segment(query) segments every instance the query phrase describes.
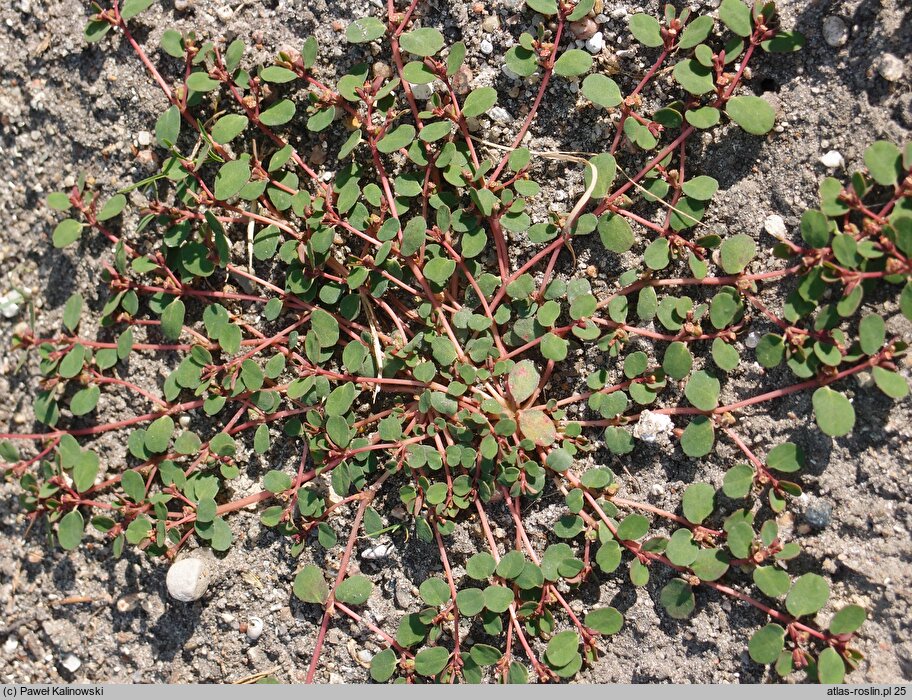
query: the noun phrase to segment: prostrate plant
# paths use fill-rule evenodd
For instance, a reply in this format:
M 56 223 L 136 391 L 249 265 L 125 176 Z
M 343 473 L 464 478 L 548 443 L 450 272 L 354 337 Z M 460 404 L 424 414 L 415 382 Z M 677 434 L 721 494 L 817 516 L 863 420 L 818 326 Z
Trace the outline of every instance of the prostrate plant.
M 782 240 L 773 250 L 784 266 L 758 265 L 756 242 L 745 232 L 722 238 L 701 222 L 719 183 L 691 171 L 688 148 L 692 135 L 730 120 L 752 135 L 770 132 L 775 113 L 763 99 L 738 93 L 757 51 L 789 53 L 803 44 L 801 35 L 780 30 L 774 4 L 723 0 L 718 20 L 666 6 L 663 19 L 634 14 L 629 30 L 655 62 L 623 90 L 582 51 L 567 47 L 568 24 L 593 14 L 593 1 L 528 0 L 527 26 L 504 59 L 518 79 L 538 78 L 537 95 L 513 140 L 501 150 L 471 134 L 500 97 L 492 87 L 477 87 L 459 98 L 466 47 L 417 19 L 418 3 L 352 22 L 345 35 L 351 44 L 378 42 L 395 67 L 395 77 L 374 76 L 364 62 L 330 86 L 319 79 L 316 40 L 280 52 L 272 66 L 247 68 L 241 39 L 226 46 L 167 29 L 160 46 L 173 59 L 163 74 L 134 39 L 128 25 L 152 0 L 129 0 L 98 11 L 85 31 L 96 42 L 112 29 L 123 34 L 170 102 L 154 131 L 165 156 L 159 173 L 137 184 L 149 200 L 138 227 L 117 226 L 127 190 L 104 201 L 83 184 L 49 197 L 50 206 L 70 214 L 52 233 L 55 247 L 73 245 L 89 230 L 106 237 L 114 248 L 105 278 L 111 289 L 96 335 L 79 328 L 84 299 L 77 293 L 65 304 L 62 332 L 50 338 L 23 331 L 17 347 L 37 352 L 44 377 L 33 411 L 46 432 L 2 437 L 35 444 L 25 457 L 9 442 L 0 443 L 32 521 L 46 521 L 64 549 L 77 548 L 88 524 L 111 540 L 116 557 L 127 542 L 152 555 L 172 557 L 192 538 L 222 552 L 233 543 L 228 513 L 262 502 L 261 520 L 293 539 L 292 554 L 305 556 L 292 587 L 297 598 L 324 610 L 307 678 L 314 680 L 327 628 L 340 615 L 363 625 L 389 645 L 370 663 L 373 680 L 521 681 L 571 678 L 605 652 L 625 621 L 619 610 L 601 605 L 578 617 L 568 600 L 582 584 L 614 577 L 623 564 L 633 585 L 645 586 L 656 566 L 675 572 L 658 597 L 670 616 L 683 619 L 694 610 L 699 586 L 744 601 L 769 618 L 747 643 L 751 658 L 784 676 L 799 668 L 822 682 L 839 682 L 861 656 L 849 646 L 866 613 L 854 604 L 837 611 L 824 630 L 813 619 L 828 603 L 829 583 L 817 573 L 789 574 L 800 545 L 779 532 L 775 517 L 802 488 L 791 480 L 805 463 L 801 448 L 789 442 L 751 449 L 738 432 L 738 417 L 796 392 L 811 392 L 818 427 L 834 438 L 850 433 L 856 417 L 840 380 L 867 371 L 886 395 L 900 399 L 909 391 L 893 362 L 906 345 L 887 335 L 885 320 L 861 302 L 899 289 L 902 314 L 912 319 L 912 150 L 876 142 L 847 186 L 829 177 L 820 186 L 820 208 L 803 214 L 799 242 Z M 531 212 L 542 187 L 533 179 L 539 159 L 522 145 L 552 82 L 583 77 L 587 113 L 611 117 L 616 135 L 584 164 L 585 188 L 570 210 L 534 222 Z M 398 500 L 416 537 L 437 547 L 444 574 L 420 583 L 423 610 L 405 615 L 392 634 L 359 609 L 375 594 L 369 577 L 348 572 L 357 545 L 398 527 L 390 513 Z M 615 465 L 636 449 L 635 436 L 702 459 L 723 438 L 744 454 L 721 484 L 692 483 L 677 514 L 620 495 L 621 485 L 607 466 L 586 467 L 610 451 Z M 769 369 L 785 362 L 795 382 L 723 401 L 723 385 L 743 359 L 737 340 L 757 321 L 774 329 L 756 345 L 756 361 Z M 640 263 L 613 279 L 613 291 L 598 289 L 563 263 L 596 234 L 605 251 L 596 260 L 636 250 Z M 297 450 L 297 471 L 268 470 L 259 491 L 239 497 L 232 485 L 256 455 Z M 332 171 L 316 172 L 288 139 L 292 134 L 343 134 Z M 567 503 L 546 547 L 524 525 L 540 498 L 557 492 Z M 126 359 L 150 352 L 172 368 L 159 392 L 126 379 Z M 104 389 L 149 403 L 145 412 L 106 423 L 92 420 Z M 132 460 L 128 470 L 102 464 L 92 440 L 106 434 L 124 434 Z M 464 562 L 447 544 L 460 522 L 471 517 L 481 526 L 477 551 Z M 584 355 L 597 366 L 573 395 L 557 396 L 556 376 L 572 380 L 571 360 Z M 646 96 L 668 70 L 682 90 L 672 103 Z M 781 282 L 786 303 L 780 312 L 761 300 L 760 285 Z M 318 546 L 330 551 L 339 567 L 325 572 L 307 556 Z M 415 98 L 416 85 L 436 86 L 426 105 Z M 511 527 L 512 537 L 498 541 L 494 522 Z

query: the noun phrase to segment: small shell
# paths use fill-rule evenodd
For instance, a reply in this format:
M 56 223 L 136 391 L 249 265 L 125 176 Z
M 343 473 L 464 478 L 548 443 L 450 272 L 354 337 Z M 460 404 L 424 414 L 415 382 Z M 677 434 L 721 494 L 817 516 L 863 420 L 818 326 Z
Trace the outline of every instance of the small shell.
M 257 641 L 263 633 L 264 623 L 262 619 L 255 616 L 253 616 L 248 619 L 246 634 L 247 638 L 252 642 Z

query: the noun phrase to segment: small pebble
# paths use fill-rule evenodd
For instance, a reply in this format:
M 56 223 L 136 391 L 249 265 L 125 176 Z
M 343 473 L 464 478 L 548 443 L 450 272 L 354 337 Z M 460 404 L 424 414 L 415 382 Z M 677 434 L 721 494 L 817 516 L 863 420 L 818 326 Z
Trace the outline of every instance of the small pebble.
M 362 663 L 369 664 L 373 658 L 373 654 L 369 651 L 365 649 L 361 649 L 357 654 L 358 661 Z
M 179 12 L 183 12 L 188 10 L 191 4 L 191 0 L 174 0 L 174 6 L 175 10 Z
M 4 643 L 3 647 L 3 651 L 8 654 L 14 653 L 17 649 L 19 645 L 18 639 L 14 636 L 10 636 Z
M 20 311 L 20 305 L 24 302 L 24 298 L 18 290 L 12 290 L 0 297 L 0 314 L 6 318 L 14 318 Z
M 593 37 L 596 33 L 598 29 L 596 22 L 590 18 L 584 18 L 584 19 L 576 21 L 570 23 L 570 30 L 576 38 L 584 41 Z
M 760 334 L 756 333 L 755 331 L 751 331 L 744 339 L 744 345 L 748 348 L 752 349 L 758 346 L 761 338 Z
M 492 54 L 494 49 L 493 44 L 489 40 L 485 39 L 480 42 L 480 49 L 483 54 L 488 55 Z
M 378 544 L 362 551 L 361 556 L 363 559 L 372 560 L 376 560 L 383 559 L 390 555 L 394 550 L 393 544 Z
M 168 591 L 172 598 L 182 602 L 190 602 L 200 599 L 205 593 L 209 583 L 209 576 L 206 564 L 203 560 L 193 557 L 189 557 L 174 563 L 167 572 L 166 583 Z
M 511 116 L 507 110 L 499 106 L 495 106 L 488 111 L 488 115 L 496 122 L 501 123 L 505 123 L 511 121 Z
M 585 48 L 592 54 L 599 54 L 605 46 L 605 41 L 602 32 L 596 32 L 591 38 L 586 41 Z
M 425 84 L 410 84 L 410 88 L 412 93 L 416 100 L 420 100 L 422 101 L 430 99 L 434 92 L 434 87 L 433 83 Z
M 780 240 L 784 240 L 787 235 L 787 229 L 783 217 L 777 214 L 772 214 L 767 216 L 764 222 L 764 230 L 771 236 Z
M 378 61 L 373 64 L 372 69 L 373 75 L 376 79 L 379 77 L 385 79 L 389 78 L 392 74 L 391 68 L 386 62 Z
M 663 485 L 657 483 L 650 486 L 650 494 L 654 497 L 659 497 L 664 495 L 665 491 Z
M 895 82 L 899 80 L 903 77 L 904 69 L 904 65 L 901 59 L 890 53 L 884 53 L 881 57 L 878 63 L 878 71 L 883 78 L 890 82 Z
M 499 18 L 495 15 L 489 15 L 484 19 L 482 23 L 482 27 L 485 32 L 492 33 L 500 28 L 500 23 Z
M 633 436 L 636 438 L 648 443 L 654 443 L 658 441 L 660 437 L 667 439 L 674 429 L 674 425 L 672 419 L 666 414 L 655 413 L 645 409 L 640 415 L 638 421 L 633 427 Z
M 137 593 L 127 594 L 118 599 L 116 603 L 116 607 L 119 612 L 124 613 L 133 611 L 138 605 L 141 596 Z
M 804 515 L 804 520 L 815 529 L 823 529 L 830 523 L 833 509 L 832 505 L 827 501 L 819 499 L 806 508 Z
M 82 665 L 82 661 L 77 657 L 73 654 L 69 654 L 62 660 L 61 664 L 65 669 L 71 673 L 75 673 Z
M 253 616 L 248 619 L 246 635 L 251 642 L 257 641 L 263 633 L 264 623 L 262 619 L 255 616 Z
M 845 162 L 841 153 L 835 150 L 831 150 L 820 157 L 819 162 L 829 169 L 845 168 Z
M 148 131 L 144 130 L 137 133 L 137 142 L 139 146 L 146 147 L 152 144 L 152 134 Z
M 827 44 L 832 47 L 842 47 L 848 40 L 848 33 L 847 28 L 842 19 L 836 16 L 829 16 L 823 21 L 822 30 L 823 36 Z

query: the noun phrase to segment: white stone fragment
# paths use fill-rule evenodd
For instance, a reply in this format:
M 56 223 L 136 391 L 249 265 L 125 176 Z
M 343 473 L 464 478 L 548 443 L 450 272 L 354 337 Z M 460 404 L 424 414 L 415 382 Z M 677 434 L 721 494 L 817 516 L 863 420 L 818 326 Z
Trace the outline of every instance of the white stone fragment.
M 166 583 L 168 591 L 172 598 L 182 602 L 190 602 L 200 599 L 205 593 L 209 583 L 209 574 L 207 565 L 203 560 L 193 557 L 189 557 L 174 563 L 167 572 Z
M 485 39 L 480 42 L 480 49 L 483 54 L 489 55 L 493 52 L 494 48 L 492 43 L 489 40 Z
M 71 673 L 75 673 L 82 665 L 82 661 L 77 657 L 73 654 L 69 654 L 62 660 L 61 664 L 65 669 Z
M 645 442 L 654 443 L 661 440 L 667 441 L 668 436 L 672 434 L 674 427 L 673 421 L 668 415 L 653 412 L 645 409 L 640 415 L 638 421 L 633 428 L 633 433 L 634 437 Z
M 744 343 L 746 347 L 751 349 L 756 348 L 759 344 L 761 337 L 757 332 L 751 331 L 745 338 Z
M 379 560 L 388 557 L 394 550 L 393 544 L 377 544 L 362 551 L 361 556 L 363 559 L 372 560 Z
M 770 214 L 764 221 L 764 230 L 773 237 L 780 240 L 784 240 L 787 235 L 787 229 L 783 217 L 777 214 Z
M 841 153 L 835 150 L 831 150 L 820 157 L 819 162 L 829 169 L 845 168 L 845 162 Z
M 585 42 L 585 46 L 588 51 L 593 54 L 599 54 L 605 46 L 605 41 L 602 32 L 597 32 Z
M 496 122 L 501 123 L 509 122 L 512 118 L 508 111 L 502 107 L 498 106 L 494 106 L 488 112 L 488 116 Z
M 12 290 L 0 297 L 0 314 L 6 318 L 14 318 L 20 311 L 21 304 L 25 301 L 21 293 L 17 290 Z
M 435 88 L 433 83 L 421 84 L 414 84 L 410 83 L 410 88 L 412 93 L 416 100 L 427 100 L 433 95 Z

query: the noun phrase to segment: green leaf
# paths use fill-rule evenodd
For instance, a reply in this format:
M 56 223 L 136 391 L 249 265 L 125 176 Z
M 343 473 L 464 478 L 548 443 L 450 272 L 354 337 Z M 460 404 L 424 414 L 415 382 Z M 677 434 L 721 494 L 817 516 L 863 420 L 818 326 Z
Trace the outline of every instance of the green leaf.
M 526 6 L 533 11 L 546 16 L 557 15 L 558 9 L 556 0 L 525 0 Z
M 125 0 L 121 8 L 120 13 L 122 19 L 127 20 L 132 18 L 149 8 L 156 0 Z
M 712 70 L 704 66 L 694 59 L 685 59 L 675 64 L 673 71 L 673 75 L 675 79 L 685 90 L 694 95 L 701 95 L 715 90 L 715 82 Z
M 655 240 L 646 247 L 643 254 L 643 260 L 647 267 L 653 270 L 660 270 L 667 267 L 670 262 L 670 251 L 668 239 L 663 237 Z
M 354 576 L 348 577 L 339 584 L 335 591 L 335 598 L 343 603 L 351 605 L 361 605 L 367 602 L 373 590 L 373 585 L 367 577 L 359 574 Z
M 441 287 L 444 286 L 455 271 L 456 267 L 455 261 L 441 257 L 429 259 L 423 270 L 423 274 L 427 279 Z
M 712 581 L 716 580 L 725 574 L 729 567 L 727 554 L 722 549 L 700 549 L 694 561 L 690 566 L 694 574 L 703 581 Z
M 491 87 L 481 87 L 473 90 L 467 95 L 462 108 L 462 112 L 465 117 L 477 117 L 486 112 L 496 104 L 498 96 L 496 90 Z
M 614 214 L 607 214 L 599 219 L 598 230 L 600 239 L 604 247 L 611 252 L 624 253 L 634 245 L 635 238 L 631 227 L 623 216 Z
M 288 99 L 282 99 L 261 113 L 259 117 L 261 124 L 268 126 L 279 126 L 291 121 L 296 111 L 295 103 Z
M 660 25 L 657 19 L 649 15 L 643 14 L 634 14 L 629 19 L 629 28 L 634 37 L 642 44 L 651 48 L 662 46 L 664 42 L 661 35 Z
M 756 245 L 753 239 L 745 234 L 738 234 L 723 241 L 719 253 L 721 265 L 727 274 L 740 274 L 755 256 L 757 251 Z
M 754 569 L 753 576 L 754 582 L 761 591 L 766 595 L 770 597 L 777 598 L 783 595 L 788 591 L 790 582 L 788 574 L 781 569 L 771 566 L 759 566 Z
M 82 514 L 77 510 L 71 510 L 63 516 L 58 524 L 58 528 L 57 533 L 60 546 L 65 550 L 69 551 L 78 547 L 84 534 L 85 523 Z
M 800 229 L 803 240 L 812 248 L 825 248 L 829 243 L 830 233 L 828 219 L 823 213 L 817 210 L 806 210 L 802 216 L 800 224 Z
M 312 312 L 311 319 L 311 327 L 315 333 L 321 347 L 326 348 L 335 346 L 339 340 L 340 334 L 338 321 L 332 315 L 321 309 L 317 308 Z
M 292 482 L 291 476 L 279 470 L 271 470 L 264 475 L 263 480 L 264 489 L 273 493 L 282 493 L 291 488 Z
M 219 87 L 219 81 L 213 79 L 204 71 L 197 71 L 190 74 L 187 78 L 186 82 L 187 88 L 191 91 L 199 93 L 204 93 L 212 91 Z
M 596 608 L 586 615 L 584 622 L 585 626 L 598 632 L 604 635 L 611 635 L 617 633 L 622 628 L 624 620 L 623 615 L 613 607 Z
M 616 82 L 610 78 L 600 73 L 589 74 L 583 81 L 581 88 L 583 95 L 594 104 L 607 109 L 614 107 L 620 104 L 623 98 L 620 90 Z
M 746 498 L 753 484 L 755 474 L 753 468 L 746 464 L 738 464 L 727 471 L 723 480 L 722 492 L 728 497 L 734 499 Z
M 508 374 L 508 387 L 512 396 L 517 403 L 521 403 L 530 397 L 537 388 L 541 378 L 534 364 L 531 360 L 524 360 L 515 364 Z
M 502 613 L 507 611 L 514 598 L 514 594 L 512 589 L 499 585 L 491 585 L 486 587 L 483 593 L 486 608 L 493 613 Z
M 73 334 L 78 326 L 84 303 L 82 295 L 77 292 L 69 297 L 65 304 L 63 312 L 63 322 L 65 327 Z
M 331 392 L 327 398 L 325 406 L 325 411 L 328 416 L 344 416 L 349 410 L 354 400 L 358 393 L 353 383 L 348 382 L 337 387 Z
M 904 175 L 904 170 L 902 162 L 902 153 L 898 147 L 887 141 L 877 141 L 869 146 L 864 152 L 864 161 L 873 179 L 880 185 L 889 186 L 895 185 Z
M 389 154 L 397 151 L 402 148 L 407 148 L 410 143 L 414 140 L 416 133 L 415 127 L 409 124 L 402 124 L 397 127 L 385 135 L 377 144 L 377 149 L 382 153 Z
M 886 336 L 886 325 L 882 317 L 877 314 L 871 314 L 863 317 L 859 324 L 859 340 L 860 346 L 863 352 L 868 355 L 873 355 L 882 349 Z
M 432 56 L 442 49 L 444 45 L 444 38 L 441 32 L 434 28 L 422 28 L 404 33 L 400 36 L 400 44 L 401 48 L 408 52 L 419 56 L 426 57 Z
M 175 426 L 173 419 L 168 415 L 164 415 L 152 422 L 146 430 L 145 435 L 144 442 L 146 450 L 153 454 L 162 453 L 166 451 L 170 442 Z
M 439 578 L 429 578 L 424 581 L 419 588 L 419 594 L 426 604 L 436 607 L 446 604 L 450 599 L 450 589 L 446 582 Z
M 248 124 L 248 117 L 238 114 L 228 114 L 218 119 L 211 129 L 211 136 L 214 141 L 221 144 L 228 143 L 242 133 L 246 128 Z
M 689 49 L 695 47 L 706 39 L 712 31 L 714 24 L 712 17 L 705 15 L 693 20 L 686 26 L 680 37 L 678 44 L 679 49 Z
M 769 103 L 762 98 L 754 96 L 738 96 L 730 99 L 726 106 L 726 114 L 746 132 L 755 135 L 763 135 L 767 133 L 773 128 L 775 121 L 775 111 Z
M 756 662 L 762 664 L 770 664 L 776 661 L 784 646 L 785 636 L 785 630 L 779 624 L 771 623 L 758 630 L 751 638 L 748 645 L 749 656 Z
M 370 675 L 372 680 L 378 683 L 384 683 L 391 678 L 395 671 L 398 663 L 398 658 L 396 652 L 391 648 L 387 648 L 372 657 L 370 667 Z
M 716 408 L 719 404 L 719 399 L 721 388 L 720 381 L 702 369 L 692 374 L 685 387 L 685 395 L 690 402 L 697 408 L 704 411 L 710 411 Z
M 684 491 L 682 504 L 684 515 L 691 523 L 698 524 L 702 523 L 713 511 L 715 507 L 715 503 L 716 489 L 709 484 L 705 483 L 695 483 L 689 485 Z
M 672 579 L 663 588 L 660 594 L 660 602 L 667 611 L 670 616 L 676 619 L 686 619 L 693 611 L 695 607 L 695 599 L 692 588 L 688 583 L 681 579 Z
M 277 84 L 282 84 L 294 81 L 298 77 L 295 72 L 280 66 L 269 66 L 260 71 L 260 78 L 267 82 Z
M 427 677 L 433 677 L 442 671 L 446 666 L 449 660 L 450 653 L 446 648 L 440 647 L 430 647 L 421 649 L 415 656 L 414 661 L 415 671 L 420 675 Z
M 176 58 L 182 58 L 185 52 L 181 33 L 172 29 L 168 29 L 163 32 L 160 44 L 163 50 L 169 55 Z
M 848 605 L 837 612 L 833 617 L 829 625 L 829 631 L 833 634 L 838 635 L 851 634 L 859 629 L 866 619 L 866 611 L 861 606 L 855 605 Z
M 369 17 L 360 18 L 356 20 L 349 25 L 346 31 L 346 39 L 352 43 L 364 43 L 376 40 L 383 36 L 386 32 L 386 26 L 381 21 L 374 17 Z
M 182 331 L 185 313 L 185 308 L 183 303 L 180 299 L 176 299 L 171 302 L 162 310 L 161 317 L 161 331 L 165 338 L 169 340 L 174 340 L 178 339 Z
M 466 564 L 466 573 L 472 578 L 478 580 L 487 580 L 494 572 L 496 565 L 494 558 L 489 554 L 485 552 L 479 552 L 469 558 Z
M 329 595 L 329 588 L 324 578 L 322 570 L 313 564 L 306 564 L 296 575 L 293 584 L 293 591 L 295 596 L 300 600 L 306 603 L 322 604 L 325 603 Z
M 786 608 L 793 616 L 798 617 L 815 614 L 826 605 L 830 593 L 828 584 L 822 576 L 812 573 L 806 573 L 798 578 L 794 583 L 786 598 Z
M 570 49 L 563 52 L 558 58 L 554 65 L 553 70 L 557 75 L 568 77 L 574 77 L 590 71 L 593 61 L 591 54 L 587 51 L 576 49 Z
M 790 442 L 786 442 L 772 448 L 767 455 L 767 466 L 774 470 L 785 473 L 792 473 L 798 471 L 804 466 L 805 456 L 802 448 L 795 444 Z
M 712 421 L 706 416 L 695 416 L 685 429 L 680 439 L 681 448 L 686 455 L 692 457 L 703 457 L 711 451 L 714 441 L 714 429 Z
M 622 540 L 638 540 L 647 534 L 649 527 L 649 520 L 644 516 L 637 514 L 630 514 L 623 519 L 617 526 L 617 537 Z
M 547 333 L 541 340 L 540 348 L 543 356 L 547 359 L 557 362 L 564 360 L 567 357 L 569 344 L 568 341 L 551 333 Z
M 74 416 L 80 416 L 85 415 L 94 410 L 98 402 L 100 395 L 100 389 L 97 385 L 92 385 L 81 390 L 76 393 L 71 400 L 70 405 L 70 410 Z
M 823 684 L 841 684 L 845 676 L 845 664 L 843 659 L 833 647 L 828 647 L 819 654 L 817 665 L 817 673 L 819 682 Z
M 682 528 L 675 531 L 669 540 L 666 549 L 666 555 L 672 563 L 678 566 L 690 566 L 696 558 L 700 548 L 694 544 L 692 534 L 690 530 L 686 528 Z
M 86 451 L 80 453 L 73 468 L 73 480 L 77 491 L 81 493 L 87 490 L 93 486 L 99 471 L 100 463 L 98 455 L 93 452 Z
M 773 38 L 761 41 L 761 46 L 763 50 L 771 53 L 789 53 L 800 50 L 806 44 L 806 38 L 802 33 L 795 31 L 780 31 Z
M 462 589 L 457 592 L 456 601 L 457 606 L 461 614 L 471 617 L 479 614 L 484 607 L 484 596 L 482 590 L 472 587 Z
M 897 372 L 892 371 L 879 367 L 874 367 L 872 372 L 874 380 L 878 388 L 885 394 L 891 398 L 897 399 L 901 399 L 909 394 L 909 387 L 907 381 Z
M 220 200 L 227 200 L 236 195 L 240 192 L 250 179 L 251 173 L 249 163 L 245 160 L 236 160 L 225 163 L 220 169 L 215 179 L 214 190 L 215 197 Z
M 66 219 L 57 224 L 52 235 L 52 241 L 55 248 L 63 248 L 79 239 L 83 229 L 83 225 L 78 221 L 71 219 Z
M 96 217 L 98 221 L 106 221 L 115 217 L 121 213 L 126 204 L 126 197 L 122 194 L 117 194 L 108 200 L 98 213 Z
M 718 189 L 719 183 L 713 178 L 705 175 L 701 175 L 686 181 L 682 186 L 683 193 L 687 196 L 700 201 L 710 201 Z
M 740 0 L 723 0 L 719 9 L 719 17 L 726 26 L 733 32 L 739 36 L 744 37 L 748 37 L 752 34 L 753 26 L 750 9 Z
M 580 641 L 577 631 L 567 630 L 554 635 L 548 643 L 545 653 L 545 656 L 549 664 L 556 668 L 562 667 L 571 662 L 574 657 L 578 652 Z
M 844 395 L 833 390 L 828 387 L 819 387 L 812 396 L 812 402 L 818 427 L 827 435 L 831 437 L 841 437 L 851 432 L 855 423 L 855 412 L 851 403 Z
M 172 105 L 160 116 L 156 122 L 155 129 L 156 139 L 160 146 L 165 148 L 169 148 L 175 144 L 179 136 L 181 125 L 181 115 L 177 106 Z

